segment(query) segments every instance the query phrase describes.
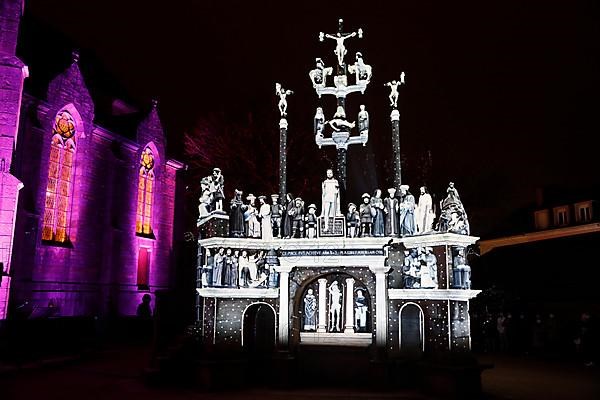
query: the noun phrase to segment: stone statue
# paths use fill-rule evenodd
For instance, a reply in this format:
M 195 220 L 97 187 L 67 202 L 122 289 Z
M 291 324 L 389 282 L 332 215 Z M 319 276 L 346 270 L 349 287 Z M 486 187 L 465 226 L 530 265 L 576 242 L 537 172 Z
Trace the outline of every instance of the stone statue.
M 353 203 L 348 203 L 348 212 L 346 216 L 347 230 L 347 235 L 349 238 L 353 238 L 357 237 L 360 229 L 360 223 L 361 221 L 359 213 L 356 208 L 356 205 Z
M 337 281 L 333 281 L 329 288 L 329 332 L 341 331 L 341 309 L 342 293 L 340 289 Z
M 221 247 L 218 252 L 214 257 L 213 262 L 213 268 L 212 285 L 213 287 L 222 286 L 223 282 L 223 272 L 225 260 L 225 254 L 224 256 L 225 249 Z
M 276 95 L 280 97 L 279 98 L 278 106 L 281 116 L 281 117 L 285 117 L 287 114 L 287 102 L 286 97 L 293 94 L 293 91 L 284 89 L 279 83 L 276 83 Z
M 224 178 L 221 172 L 220 168 L 214 168 L 212 176 L 210 177 L 209 188 L 210 193 L 214 211 L 223 211 L 223 199 L 225 198 L 224 193 Z
M 421 287 L 420 281 L 421 271 L 421 265 L 417 249 L 411 249 L 408 253 L 404 260 L 403 273 L 403 280 L 405 289 L 417 288 Z
M 399 200 L 395 197 L 396 189 L 394 188 L 388 188 L 388 196 L 384 200 L 385 224 L 385 232 L 386 236 L 397 237 L 399 233 L 399 229 L 398 224 L 399 220 L 399 216 L 398 212 L 399 208 Z
M 426 249 L 424 248 L 419 248 L 420 274 L 420 284 L 421 288 L 437 288 L 437 268 L 435 254 L 434 256 L 430 247 Z
M 359 51 L 356 54 L 356 61 L 354 65 L 350 65 L 348 69 L 350 73 L 354 73 L 356 77 L 356 84 L 368 84 L 372 76 L 372 67 L 369 65 L 364 63 L 362 55 Z
M 316 68 L 309 72 L 309 76 L 314 88 L 321 87 L 326 87 L 326 77 L 332 74 L 333 70 L 331 67 L 325 67 L 322 58 L 316 58 Z
M 365 108 L 365 105 L 360 105 L 360 111 L 358 114 L 358 129 L 360 134 L 368 134 L 369 126 L 369 115 Z
M 293 195 L 289 192 L 286 196 L 284 204 L 283 225 L 283 238 L 289 238 L 292 236 L 293 214 L 292 210 L 295 204 Z
M 291 237 L 294 238 L 298 237 L 300 238 L 304 237 L 304 203 L 301 198 L 297 197 L 294 201 L 293 206 L 288 213 L 291 218 L 292 226 Z
M 373 210 L 375 210 L 373 221 L 373 236 L 380 237 L 384 236 L 385 230 L 384 210 L 384 206 L 383 201 L 381 197 L 381 189 L 376 189 L 373 196 L 370 200 L 371 208 Z
M 212 274 L 214 263 L 214 256 L 212 255 L 210 250 L 207 250 L 206 253 L 207 258 L 203 268 L 202 271 L 202 287 L 208 287 L 212 286 Z
M 332 127 L 332 129 L 336 132 L 342 131 L 346 132 L 355 127 L 355 122 L 348 122 L 346 119 L 346 115 L 343 107 L 338 106 L 335 114 L 332 120 L 326 122 Z
M 201 179 L 201 195 L 199 199 L 199 220 L 209 215 L 212 205 L 212 198 L 210 190 L 210 177 L 205 177 Z
M 233 277 L 233 261 L 232 248 L 227 248 L 224 258 L 223 284 L 224 286 L 228 287 L 232 286 L 232 282 L 236 280 Z
M 236 289 L 239 285 L 239 259 L 240 255 L 239 250 L 235 250 L 232 257 L 231 274 L 231 279 L 230 286 L 232 287 L 236 287 Z
M 401 236 L 409 236 L 414 235 L 415 231 L 415 221 L 414 217 L 415 203 L 414 197 L 409 191 L 409 185 L 400 185 L 401 196 L 399 219 L 399 227 Z
M 471 289 L 471 282 L 470 278 L 471 274 L 471 268 L 467 265 L 464 252 L 464 248 L 457 248 L 456 255 L 453 260 L 453 283 L 452 287 L 459 289 Z
M 252 238 L 260 238 L 261 232 L 260 223 L 258 220 L 257 210 L 255 206 L 255 201 L 256 197 L 252 194 L 249 194 L 246 199 L 250 201 L 244 214 L 244 218 L 246 223 L 247 229 L 247 237 Z
M 469 235 L 470 231 L 467 215 L 453 182 L 450 182 L 447 191 L 447 195 L 445 199 L 441 201 L 440 207 L 441 209 L 440 217 L 438 223 L 437 229 L 441 232 L 449 232 L 467 235 Z
M 370 196 L 367 192 L 362 195 L 363 202 L 360 206 L 360 214 L 361 228 L 360 237 L 368 237 L 372 236 L 372 230 L 373 218 L 376 212 L 370 205 Z
M 313 293 L 313 289 L 309 288 L 305 296 L 304 301 L 304 331 L 315 331 L 317 324 L 317 300 Z
M 243 250 L 239 259 L 238 265 L 240 273 L 239 284 L 243 287 L 248 287 L 252 281 L 252 277 L 251 275 L 249 258 L 246 250 Z
M 317 237 L 316 232 L 317 224 L 316 205 L 311 203 L 308 208 L 308 213 L 305 217 L 305 222 L 306 238 L 313 239 Z
M 355 306 L 355 312 L 354 316 L 355 320 L 355 326 L 356 332 L 367 332 L 367 318 L 368 310 L 367 301 L 363 293 L 360 289 L 356 291 Z
M 273 232 L 271 220 L 271 205 L 266 203 L 266 196 L 261 195 L 259 198 L 260 207 L 259 210 L 259 215 L 261 219 L 261 236 L 263 240 L 273 240 Z
M 342 215 L 340 209 L 339 183 L 333 176 L 333 170 L 329 168 L 326 172 L 327 178 L 322 183 L 322 205 L 321 216 L 324 220 L 324 230 L 329 231 L 330 218 L 334 218 L 335 216 Z
M 265 287 L 268 285 L 268 267 L 266 263 L 266 257 L 265 252 L 261 249 L 254 258 L 255 272 L 254 276 L 257 281 L 258 286 Z M 250 265 L 252 272 L 252 261 Z
M 272 194 L 271 197 L 272 201 L 271 208 L 271 217 L 272 229 L 273 229 L 272 233 L 273 237 L 282 238 L 282 232 L 283 228 L 282 223 L 282 211 L 283 211 L 282 207 L 279 203 L 279 194 Z
M 392 81 L 385 84 L 384 86 L 390 87 L 391 91 L 389 96 L 390 104 L 395 110 L 397 107 L 397 103 L 399 94 L 398 91 L 398 87 L 403 84 L 405 84 L 404 78 L 405 74 L 402 71 L 400 81 L 394 80 L 392 80 Z
M 344 43 L 346 39 L 356 36 L 358 32 L 354 32 L 347 34 L 343 34 L 338 32 L 336 35 L 324 34 L 321 31 L 319 38 L 321 42 L 326 38 L 332 39 L 336 41 L 336 47 L 334 53 L 338 60 L 338 65 L 342 68 L 344 65 L 344 58 L 347 53 Z M 359 32 L 363 32 L 360 29 Z
M 433 226 L 433 221 L 435 217 L 435 214 L 432 207 L 433 205 L 431 196 L 428 192 L 426 187 L 422 186 L 420 189 L 420 194 L 417 206 L 415 210 L 416 232 L 418 234 L 422 234 L 431 231 Z
M 314 119 L 314 132 L 316 136 L 323 136 L 324 127 L 325 121 L 324 115 L 322 107 L 317 107 Z
M 242 191 L 235 189 L 234 197 L 231 201 L 230 206 L 229 221 L 230 237 L 235 237 L 237 238 L 244 237 L 245 228 L 244 221 L 244 212 L 248 207 L 242 203 Z
M 434 285 L 434 288 L 438 288 L 437 262 L 437 258 L 433 253 L 433 247 L 426 247 L 424 259 L 426 266 L 429 270 L 429 274 Z

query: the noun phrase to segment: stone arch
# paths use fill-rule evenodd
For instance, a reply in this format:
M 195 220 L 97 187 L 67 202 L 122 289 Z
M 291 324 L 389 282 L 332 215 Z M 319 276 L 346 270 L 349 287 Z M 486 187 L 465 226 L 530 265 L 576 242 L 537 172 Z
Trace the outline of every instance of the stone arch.
M 242 348 L 247 347 L 252 344 L 247 342 L 247 338 L 245 344 L 245 338 L 248 334 L 246 324 L 247 314 L 252 308 L 256 307 L 267 306 L 272 311 L 273 319 L 273 341 L 272 346 L 274 350 L 276 345 L 277 331 L 277 317 L 278 315 L 274 307 L 270 304 L 266 302 L 261 301 L 257 301 L 252 303 L 245 307 L 242 313 L 241 318 L 241 344 Z
M 372 333 L 374 326 L 374 305 L 375 293 L 369 287 L 368 283 L 364 282 L 362 278 L 358 276 L 352 271 L 346 271 L 342 268 L 338 269 L 320 272 L 304 280 L 298 287 L 295 292 L 290 311 L 291 318 L 290 329 L 291 327 L 290 343 L 293 347 L 300 342 L 299 334 L 302 330 L 302 321 L 303 309 L 302 311 L 304 295 L 309 287 L 322 278 L 337 274 L 346 276 L 355 280 L 358 284 L 355 283 L 354 293 L 356 293 L 357 287 L 365 287 L 365 292 L 364 294 L 367 299 L 369 306 L 368 327 L 368 331 Z M 343 311 L 342 315 L 345 320 L 345 294 L 344 292 Z
M 398 337 L 399 349 L 401 353 L 416 355 L 425 351 L 425 344 L 424 313 L 422 307 L 418 304 L 414 302 L 407 302 L 401 306 L 398 312 L 398 318 L 399 328 Z

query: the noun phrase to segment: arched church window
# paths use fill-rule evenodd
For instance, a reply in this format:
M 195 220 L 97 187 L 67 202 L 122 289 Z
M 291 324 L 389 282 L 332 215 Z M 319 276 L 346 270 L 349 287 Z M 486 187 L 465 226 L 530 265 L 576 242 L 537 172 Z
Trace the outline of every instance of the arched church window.
M 71 194 L 76 146 L 76 133 L 75 122 L 70 112 L 62 109 L 56 116 L 53 127 L 48 170 L 48 179 L 46 192 L 42 234 L 42 240 L 63 243 L 69 241 Z
M 155 156 L 153 150 L 147 145 L 141 153 L 140 162 L 138 188 L 137 207 L 136 230 L 137 234 L 149 236 L 153 234 L 152 227 L 153 197 L 155 178 L 154 172 L 155 160 Z

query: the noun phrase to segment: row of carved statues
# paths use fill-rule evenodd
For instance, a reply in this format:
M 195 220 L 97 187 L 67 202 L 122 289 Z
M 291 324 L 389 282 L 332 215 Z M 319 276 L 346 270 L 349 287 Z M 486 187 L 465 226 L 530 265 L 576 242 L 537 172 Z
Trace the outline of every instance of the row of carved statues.
M 273 269 L 273 263 L 269 263 L 269 259 L 274 251 L 270 251 L 268 255 L 263 251 L 259 251 L 251 255 L 247 250 L 241 250 L 221 247 L 213 254 L 208 250 L 207 259 L 202 269 L 202 287 L 218 287 L 241 288 L 255 287 L 264 288 L 269 287 L 271 288 L 278 287 L 279 281 L 278 273 Z
M 276 238 L 316 238 L 319 224 L 321 233 L 332 232 L 336 226 L 336 220 L 341 219 L 346 226 L 346 235 L 351 238 L 360 237 L 400 237 L 439 232 L 450 232 L 467 235 L 470 233 L 467 215 L 454 185 L 451 181 L 446 192 L 446 196 L 440 203 L 441 212 L 434 230 L 434 221 L 436 217 L 432 199 L 426 187 L 421 186 L 418 203 L 409 190 L 409 185 L 400 185 L 398 196 L 396 188 L 389 188 L 387 197 L 382 198 L 382 189 L 376 189 L 372 195 L 364 192 L 361 204 L 349 203 L 346 215 L 342 214 L 340 204 L 340 187 L 330 168 L 322 185 L 321 213 L 317 216 L 317 206 L 311 203 L 306 209 L 304 200 L 289 193 L 282 200 L 278 194 L 272 194 L 269 201 L 266 196 L 247 195 L 244 202 L 242 190 L 236 190 L 229 209 L 229 237 L 238 237 L 261 238 L 265 240 Z M 224 179 L 219 168 L 215 168 L 212 176 L 203 178 L 201 182 L 202 191 L 199 208 L 200 220 L 215 212 L 223 214 L 224 187 Z

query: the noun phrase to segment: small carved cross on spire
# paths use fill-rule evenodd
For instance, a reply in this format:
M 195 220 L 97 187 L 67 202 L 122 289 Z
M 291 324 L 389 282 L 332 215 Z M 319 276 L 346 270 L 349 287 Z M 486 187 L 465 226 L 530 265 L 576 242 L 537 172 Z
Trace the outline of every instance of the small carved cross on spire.
M 152 109 L 156 109 L 157 108 L 158 100 L 155 98 L 153 98 L 152 101 Z

